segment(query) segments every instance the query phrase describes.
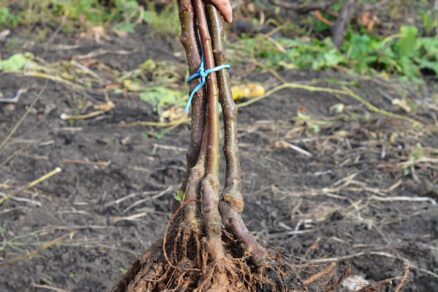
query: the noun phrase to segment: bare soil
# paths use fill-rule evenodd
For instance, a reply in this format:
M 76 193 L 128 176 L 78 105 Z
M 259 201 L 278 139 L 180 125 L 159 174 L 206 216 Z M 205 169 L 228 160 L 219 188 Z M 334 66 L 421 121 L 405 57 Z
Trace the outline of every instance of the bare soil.
M 363 105 L 348 97 L 302 90 L 285 89 L 240 110 L 239 131 L 245 201 L 244 220 L 259 240 L 283 253 L 291 265 L 318 264 L 339 260 L 339 272 L 348 264 L 352 266 L 354 274 L 370 281 L 378 281 L 403 275 L 407 264 L 412 275 L 404 291 L 438 291 L 438 209 L 435 203 L 438 198 L 438 171 L 436 162 L 418 162 L 413 167 L 403 168 L 418 143 L 428 149 L 438 149 L 438 136 L 429 130 L 436 122 L 437 111 L 430 107 L 432 92 L 425 85 L 422 91 L 414 91 L 411 87 L 380 80 L 362 79 L 337 72 L 306 72 L 288 71 L 281 74 L 288 82 L 335 87 L 341 82 L 378 107 L 404 116 L 409 116 L 387 98 L 399 98 L 402 93 L 408 101 L 417 103 L 417 113 L 408 115 L 426 125 L 423 130 L 414 129 L 409 123 L 370 112 Z M 171 211 L 174 193 L 185 176 L 185 154 L 189 141 L 189 126 L 182 125 L 157 138 L 158 129 L 149 127 L 120 127 L 126 122 L 159 120 L 156 111 L 134 94 L 115 94 L 108 90 L 108 97 L 115 105 L 114 110 L 92 119 L 70 122 L 60 119 L 62 113 L 75 113 L 79 104 L 94 104 L 105 101 L 105 94 L 96 90 L 81 92 L 56 82 L 12 74 L 0 74 L 0 93 L 13 96 L 19 88 L 29 88 L 14 108 L 9 104 L 0 104 L 0 144 L 7 137 L 41 90 L 40 98 L 4 148 L 0 150 L 0 193 L 5 194 L 45 174 L 59 166 L 63 171 L 34 188 L 20 193 L 0 206 L 0 291 L 42 291 L 53 288 L 69 291 L 108 291 L 132 263 L 152 243 L 161 236 Z M 178 42 L 145 36 L 143 27 L 128 39 L 113 37 L 102 42 L 74 40 L 59 35 L 48 45 L 37 42 L 23 42 L 30 37 L 17 31 L 13 41 L 1 43 L 3 58 L 20 51 L 30 51 L 48 62 L 65 60 L 103 48 L 107 51 L 124 50 L 133 51 L 128 55 L 113 55 L 109 53 L 95 58 L 101 62 L 119 70 L 132 70 L 147 59 L 166 60 L 184 68 L 185 60 Z M 235 82 L 260 82 L 267 88 L 272 88 L 278 81 L 268 73 L 250 73 L 238 66 L 233 72 Z M 319 134 L 312 134 L 307 125 L 301 126 L 295 122 L 298 112 L 319 120 L 332 120 L 329 125 L 321 125 Z M 345 104 L 343 117 L 329 109 L 339 103 Z M 294 145 L 310 153 L 306 154 L 283 145 Z M 56 46 L 67 43 L 78 46 L 67 49 Z

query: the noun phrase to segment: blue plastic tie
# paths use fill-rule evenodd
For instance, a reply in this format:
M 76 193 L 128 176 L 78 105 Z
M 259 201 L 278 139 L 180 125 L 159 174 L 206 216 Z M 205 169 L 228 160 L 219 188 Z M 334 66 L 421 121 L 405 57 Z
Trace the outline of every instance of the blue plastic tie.
M 186 105 L 184 110 L 186 113 L 189 111 L 191 104 L 193 98 L 197 91 L 199 91 L 206 83 L 206 79 L 209 74 L 215 72 L 225 69 L 231 69 L 231 65 L 227 64 L 221 65 L 210 69 L 204 70 L 204 56 L 202 51 L 201 56 L 201 62 L 197 71 L 188 78 L 187 83 L 189 83 L 195 79 L 200 78 L 200 82 L 199 83 L 190 93 L 189 98 Z

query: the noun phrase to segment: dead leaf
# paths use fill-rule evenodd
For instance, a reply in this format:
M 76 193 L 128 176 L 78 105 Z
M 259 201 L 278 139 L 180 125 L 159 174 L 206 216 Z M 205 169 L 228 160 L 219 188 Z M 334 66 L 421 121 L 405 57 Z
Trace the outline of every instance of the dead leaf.
M 334 25 L 332 23 L 332 22 L 327 19 L 323 16 L 319 10 L 316 10 L 313 14 L 315 18 L 327 25 L 330 26 Z
M 412 108 L 409 104 L 406 99 L 395 99 L 391 102 L 395 105 L 399 107 L 407 113 L 408 113 L 412 112 Z
M 113 102 L 109 101 L 104 103 L 93 105 L 93 107 L 94 109 L 100 111 L 104 111 L 104 112 L 112 110 L 115 106 Z
M 109 38 L 107 35 L 103 26 L 96 26 L 91 28 L 85 32 L 81 32 L 78 36 L 79 39 L 92 39 L 99 43 L 102 41 L 100 40 L 108 40 Z
M 172 122 L 178 120 L 180 120 L 188 115 L 185 113 L 183 108 L 177 107 L 172 107 L 168 109 L 164 111 L 163 111 L 160 117 L 160 121 L 163 122 Z
M 341 103 L 338 103 L 334 105 L 329 108 L 329 111 L 330 113 L 339 114 L 343 113 L 345 108 L 345 105 Z
M 348 277 L 342 282 L 342 287 L 346 289 L 347 291 L 352 292 L 358 291 L 365 287 L 369 285 L 369 281 L 368 281 L 361 276 L 357 275 L 353 275 Z
M 274 141 L 276 142 L 272 143 L 271 147 L 274 149 L 287 149 L 291 148 L 289 146 L 290 144 L 284 141 Z
M 368 32 L 371 32 L 375 26 L 375 25 L 379 23 L 379 20 L 377 16 L 372 14 L 372 12 L 370 11 L 365 11 L 359 15 L 357 20 L 358 24 L 366 28 Z
M 120 89 L 120 84 L 116 83 L 109 83 L 105 85 L 104 88 L 105 90 L 110 91 L 108 90 L 113 90 Z
M 265 94 L 265 90 L 263 86 L 261 84 L 253 83 L 248 83 L 246 84 L 242 84 L 237 86 L 233 86 L 232 89 L 232 96 L 234 100 L 238 100 L 242 98 L 253 98 L 257 97 L 262 96 Z
M 128 91 L 135 92 L 139 92 L 144 90 L 144 89 L 143 85 L 138 82 L 136 82 L 128 79 L 123 81 L 123 85 Z
M 88 113 L 80 115 L 71 115 L 63 113 L 60 117 L 63 120 L 83 120 L 92 118 L 100 115 L 112 110 L 115 106 L 113 102 L 109 101 L 105 103 L 94 105 L 92 106 L 95 111 Z

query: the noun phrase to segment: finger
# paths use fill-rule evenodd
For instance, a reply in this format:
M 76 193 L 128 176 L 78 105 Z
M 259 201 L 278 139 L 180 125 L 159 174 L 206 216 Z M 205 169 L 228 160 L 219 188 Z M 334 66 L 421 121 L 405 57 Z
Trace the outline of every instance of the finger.
M 226 22 L 231 23 L 232 21 L 232 8 L 229 0 L 211 0 L 212 4 L 213 3 L 223 16 Z

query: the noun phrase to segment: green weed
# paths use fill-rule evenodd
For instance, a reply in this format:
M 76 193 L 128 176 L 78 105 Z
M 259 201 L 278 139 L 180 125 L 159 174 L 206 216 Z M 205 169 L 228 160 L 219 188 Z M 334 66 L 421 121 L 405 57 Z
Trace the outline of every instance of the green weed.
M 181 100 L 184 95 L 181 91 L 173 89 L 175 85 L 184 79 L 182 72 L 175 64 L 163 61 L 157 62 L 151 59 L 148 59 L 132 71 L 124 72 L 118 79 L 125 89 L 131 92 L 139 92 L 141 100 L 145 101 L 155 107 L 160 115 L 165 107 L 172 106 L 182 107 L 185 102 Z
M 345 68 L 361 74 L 372 74 L 376 72 L 387 74 L 397 75 L 405 79 L 420 82 L 424 72 L 438 77 L 438 39 L 431 37 L 420 37 L 417 27 L 411 26 L 402 26 L 398 34 L 387 38 L 381 38 L 374 36 L 352 32 L 348 34 L 341 50 L 337 50 L 329 37 L 323 40 L 313 39 L 298 39 L 278 38 L 274 40 L 265 38 L 261 36 L 243 38 L 236 44 L 232 45 L 235 52 L 235 61 L 237 62 L 246 55 L 258 60 L 262 60 L 265 65 L 276 70 L 287 69 L 310 69 L 315 70 Z
M 320 133 L 321 129 L 322 128 L 330 126 L 333 123 L 329 121 L 319 120 L 318 120 L 314 118 L 310 115 L 304 113 L 298 112 L 296 117 L 295 120 L 295 126 L 300 127 L 305 127 L 311 134 L 316 135 Z
M 17 25 L 18 23 L 18 17 L 10 12 L 9 8 L 7 7 L 0 7 L 0 29 L 1 31 L 2 27 L 13 27 Z
M 180 34 L 180 26 L 178 18 L 178 13 L 175 5 L 167 5 L 161 12 L 157 12 L 154 8 L 152 4 L 149 4 L 147 11 L 144 11 L 144 20 L 153 30 L 155 32 L 161 35 L 175 36 Z
M 438 12 L 434 11 L 427 11 L 422 13 L 421 13 L 420 17 L 422 22 L 423 28 L 427 34 L 431 34 L 436 29 L 438 34 Z
M 7 59 L 3 60 L 0 59 L 0 71 L 7 72 L 15 72 L 22 71 L 27 65 L 34 64 L 32 60 L 33 60 L 33 55 L 30 53 L 19 53 L 13 55 Z
M 140 99 L 154 106 L 160 115 L 165 106 L 172 106 L 183 107 L 185 103 L 181 96 L 185 95 L 181 92 L 176 90 L 161 86 L 155 86 L 153 87 L 148 87 L 145 91 L 140 94 Z
M 143 13 L 143 8 L 138 4 L 137 0 L 113 0 L 109 6 L 104 5 L 98 0 L 43 0 L 39 1 L 23 0 L 16 4 L 17 14 L 11 14 L 7 6 L 0 8 L 0 28 L 5 27 L 12 27 L 19 24 L 24 25 L 31 26 L 35 24 L 43 24 L 51 26 L 62 26 L 64 32 L 72 32 L 78 30 L 85 30 L 90 27 L 97 26 L 112 26 L 115 31 L 132 32 L 137 24 L 142 22 L 143 15 L 147 15 L 148 11 Z
M 185 192 L 180 190 L 176 192 L 175 195 L 175 200 L 179 201 L 180 202 L 184 201 L 185 197 Z

